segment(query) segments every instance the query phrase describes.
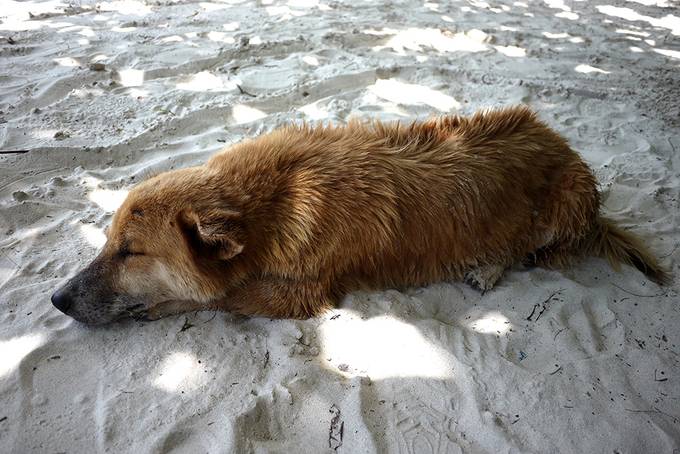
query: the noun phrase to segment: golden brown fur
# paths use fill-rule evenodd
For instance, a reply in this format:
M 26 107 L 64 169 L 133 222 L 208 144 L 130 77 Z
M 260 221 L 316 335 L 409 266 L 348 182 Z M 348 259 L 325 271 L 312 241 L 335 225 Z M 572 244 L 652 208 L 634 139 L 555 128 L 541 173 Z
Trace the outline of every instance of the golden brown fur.
M 597 181 L 588 167 L 560 136 L 543 124 L 524 106 L 478 113 L 469 118 L 450 116 L 413 124 L 352 122 L 346 126 L 288 126 L 220 152 L 202 166 L 160 174 L 134 188 L 114 218 L 107 244 L 99 258 L 111 290 L 145 306 L 140 310 L 154 317 L 187 310 L 215 308 L 244 314 L 300 318 L 311 317 L 334 305 L 344 293 L 364 285 L 373 288 L 418 286 L 442 280 L 469 278 L 482 288 L 490 288 L 506 267 L 529 259 L 542 266 L 559 267 L 586 253 L 606 257 L 612 264 L 631 263 L 657 282 L 666 279 L 664 271 L 636 238 L 600 217 Z M 126 249 L 143 255 L 120 255 Z M 98 318 L 76 314 L 85 321 Z

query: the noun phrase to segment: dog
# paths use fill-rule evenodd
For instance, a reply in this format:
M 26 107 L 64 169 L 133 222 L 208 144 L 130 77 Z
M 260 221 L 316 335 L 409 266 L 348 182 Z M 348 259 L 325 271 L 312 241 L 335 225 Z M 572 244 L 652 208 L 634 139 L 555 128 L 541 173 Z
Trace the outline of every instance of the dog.
M 621 263 L 634 266 L 659 284 L 669 280 L 666 272 L 638 238 L 601 216 L 597 181 L 589 167 L 560 135 L 541 122 L 530 108 L 521 106 L 480 112 L 470 117 L 446 116 L 412 124 L 351 121 L 345 126 L 291 125 L 220 151 L 203 165 L 162 173 L 134 187 L 113 217 L 104 248 L 94 261 L 51 296 L 54 307 L 85 324 L 102 324 L 124 317 L 158 318 L 187 311 L 220 310 L 251 316 L 306 319 L 333 307 L 344 294 L 356 289 L 407 288 L 447 280 L 466 280 L 483 291 L 490 290 L 508 267 L 518 263 L 561 269 L 584 255 L 606 257 L 617 271 Z

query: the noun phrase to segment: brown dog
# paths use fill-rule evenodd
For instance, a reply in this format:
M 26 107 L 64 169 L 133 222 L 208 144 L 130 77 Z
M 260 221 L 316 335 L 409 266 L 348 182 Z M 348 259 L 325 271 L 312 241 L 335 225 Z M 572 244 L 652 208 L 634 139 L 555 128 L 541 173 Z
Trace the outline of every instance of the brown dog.
M 133 188 L 114 217 L 104 249 L 92 263 L 52 296 L 53 305 L 78 320 L 90 324 L 104 323 L 127 315 L 153 318 L 192 310 L 213 309 L 271 317 L 308 318 L 334 306 L 343 293 L 362 287 L 398 287 L 419 286 L 438 281 L 465 278 L 484 290 L 491 288 L 507 266 L 526 261 L 549 267 L 560 267 L 585 254 L 607 257 L 615 268 L 620 263 L 632 264 L 659 283 L 666 279 L 665 272 L 635 237 L 600 216 L 597 182 L 588 167 L 560 136 L 539 121 L 527 107 L 481 112 L 469 118 L 450 116 L 410 125 L 354 122 L 342 127 L 289 126 L 220 152 L 202 166 L 163 173 Z

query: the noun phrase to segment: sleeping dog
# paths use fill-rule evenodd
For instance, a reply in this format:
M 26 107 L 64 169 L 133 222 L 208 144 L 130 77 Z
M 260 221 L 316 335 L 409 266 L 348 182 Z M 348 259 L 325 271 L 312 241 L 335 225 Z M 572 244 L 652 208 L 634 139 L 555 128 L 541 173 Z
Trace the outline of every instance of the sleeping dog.
M 519 262 L 553 268 L 565 267 L 582 255 L 605 256 L 616 269 L 620 263 L 633 265 L 657 283 L 667 280 L 666 272 L 635 236 L 601 216 L 596 178 L 586 164 L 564 139 L 545 125 L 526 106 L 480 112 L 470 117 L 448 116 L 410 124 L 354 121 L 345 126 L 288 126 L 222 150 L 203 165 L 160 174 L 134 187 L 112 220 L 105 246 L 97 258 L 51 297 L 55 307 L 86 324 L 102 324 L 127 316 L 153 318 L 194 310 L 223 310 L 241 314 L 286 318 L 308 318 L 334 306 L 345 293 L 360 288 L 403 288 L 447 280 L 466 280 L 484 291 L 492 288 L 507 268 Z

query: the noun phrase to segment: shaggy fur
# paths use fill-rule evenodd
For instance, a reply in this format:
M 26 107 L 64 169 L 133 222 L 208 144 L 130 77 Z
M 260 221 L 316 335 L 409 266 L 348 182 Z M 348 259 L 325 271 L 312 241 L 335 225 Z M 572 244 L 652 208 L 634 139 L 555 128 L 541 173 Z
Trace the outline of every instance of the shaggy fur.
M 508 266 L 518 262 L 529 262 L 548 267 L 563 267 L 582 254 L 606 257 L 613 265 L 632 264 L 659 283 L 667 279 L 664 270 L 636 238 L 600 216 L 597 182 L 589 168 L 561 137 L 546 126 L 526 106 L 477 113 L 471 117 L 449 116 L 413 124 L 352 122 L 346 126 L 288 126 L 220 152 L 202 166 L 164 173 L 136 186 L 115 215 L 104 251 L 87 269 L 60 291 L 70 303 L 65 312 L 88 323 L 106 322 L 126 313 L 145 314 L 152 318 L 189 310 L 216 309 L 272 317 L 307 318 L 335 305 L 344 293 L 360 287 L 378 288 L 419 286 L 442 280 L 467 278 L 482 289 L 490 288 Z M 104 299 L 107 292 L 118 296 Z

